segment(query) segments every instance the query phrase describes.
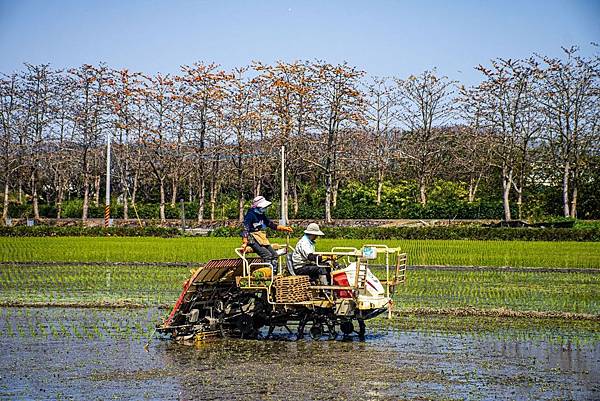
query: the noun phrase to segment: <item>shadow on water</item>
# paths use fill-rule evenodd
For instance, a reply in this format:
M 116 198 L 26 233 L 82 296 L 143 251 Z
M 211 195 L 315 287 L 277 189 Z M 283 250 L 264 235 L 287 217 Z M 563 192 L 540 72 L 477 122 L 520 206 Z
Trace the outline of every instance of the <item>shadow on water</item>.
M 280 332 L 275 340 L 212 340 L 191 347 L 164 340 L 154 340 L 146 353 L 143 347 L 152 324 L 162 312 L 155 310 L 93 310 L 52 308 L 27 310 L 5 307 L 0 314 L 0 399 L 78 399 L 237 400 L 271 399 L 368 400 L 428 399 L 444 400 L 465 399 L 564 399 L 587 400 L 600 398 L 600 342 L 593 334 L 590 341 L 546 341 L 543 336 L 533 339 L 505 332 L 502 336 L 482 335 L 465 331 L 428 331 L 391 326 L 384 322 L 372 322 L 366 341 L 292 341 L 292 336 Z M 556 334 L 556 328 L 552 328 L 552 339 Z M 591 333 L 579 332 L 584 338 Z

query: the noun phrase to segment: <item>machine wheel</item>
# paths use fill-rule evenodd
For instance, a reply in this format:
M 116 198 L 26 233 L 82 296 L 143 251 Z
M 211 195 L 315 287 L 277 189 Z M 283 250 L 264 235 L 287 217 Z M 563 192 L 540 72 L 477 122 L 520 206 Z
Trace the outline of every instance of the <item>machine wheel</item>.
M 242 314 L 237 318 L 235 322 L 236 326 L 240 333 L 242 338 L 247 338 L 253 336 L 255 332 L 254 325 L 253 317 L 247 314 Z
M 354 331 L 354 326 L 352 320 L 346 320 L 348 321 L 343 321 L 340 325 L 340 329 L 344 335 L 349 335 L 353 333 Z
M 361 341 L 365 341 L 366 325 L 364 321 L 365 320 L 358 319 L 359 327 L 359 331 L 358 333 L 360 342 Z
M 311 337 L 315 340 L 317 340 L 321 338 L 323 334 L 323 328 L 321 324 L 316 324 L 311 327 L 310 332 Z

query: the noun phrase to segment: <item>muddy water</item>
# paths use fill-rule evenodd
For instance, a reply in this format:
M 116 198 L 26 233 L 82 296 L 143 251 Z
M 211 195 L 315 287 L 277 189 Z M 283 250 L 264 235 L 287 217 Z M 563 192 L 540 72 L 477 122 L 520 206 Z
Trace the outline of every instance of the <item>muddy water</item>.
M 280 332 L 275 340 L 215 340 L 193 347 L 154 339 L 146 353 L 143 346 L 151 324 L 165 311 L 149 310 L 24 309 L 6 308 L 0 310 L 0 399 L 66 399 L 247 400 L 311 399 L 326 400 L 390 400 L 405 399 L 468 400 L 509 399 L 560 399 L 589 400 L 600 399 L 600 341 L 586 333 L 567 333 L 562 337 L 553 328 L 551 338 L 561 341 L 546 341 L 544 335 L 528 338 L 503 332 L 502 337 L 466 332 L 442 332 L 393 328 L 384 323 L 372 322 L 366 341 L 292 341 L 292 336 Z

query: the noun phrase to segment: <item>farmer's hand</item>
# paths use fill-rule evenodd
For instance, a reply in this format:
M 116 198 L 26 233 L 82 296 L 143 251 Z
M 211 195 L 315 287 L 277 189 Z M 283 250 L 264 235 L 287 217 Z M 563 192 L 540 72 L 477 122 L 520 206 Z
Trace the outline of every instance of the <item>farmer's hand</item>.
M 288 233 L 292 233 L 294 228 L 287 226 L 278 225 L 277 228 L 278 231 L 284 231 Z
M 242 252 L 244 253 L 246 252 L 246 248 L 248 244 L 248 238 L 244 237 L 242 240 L 242 246 L 241 244 Z

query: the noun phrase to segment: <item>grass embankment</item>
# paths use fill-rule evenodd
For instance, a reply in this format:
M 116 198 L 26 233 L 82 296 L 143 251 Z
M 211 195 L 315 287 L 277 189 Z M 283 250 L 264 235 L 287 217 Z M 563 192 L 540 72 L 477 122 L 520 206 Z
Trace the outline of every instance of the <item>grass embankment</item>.
M 0 266 L 0 305 L 42 303 L 57 305 L 85 304 L 98 305 L 105 302 L 112 305 L 127 304 L 160 305 L 172 303 L 179 294 L 182 282 L 189 276 L 189 268 L 173 266 L 102 266 L 60 265 L 60 261 L 82 262 L 204 262 L 213 258 L 234 257 L 232 249 L 240 243 L 236 238 L 0 238 L 1 260 L 6 263 Z M 526 272 L 477 271 L 444 271 L 427 269 L 409 272 L 407 285 L 399 289 L 395 307 L 400 311 L 441 311 L 445 313 L 472 308 L 489 311 L 499 309 L 521 312 L 534 311 L 551 313 L 600 315 L 600 274 L 569 272 L 538 272 L 534 269 Z M 418 241 L 383 241 L 390 246 L 401 246 L 409 255 L 409 263 L 415 265 L 521 266 L 600 269 L 600 243 L 572 243 L 453 241 Z M 359 246 L 363 241 L 323 239 L 317 244 L 320 251 L 336 246 Z M 37 267 L 5 264 L 12 261 L 30 261 L 59 262 L 55 265 Z
M 141 237 L 46 237 L 24 238 L 0 237 L 0 261 L 6 262 L 25 261 L 66 262 L 191 262 L 201 263 L 217 258 L 237 257 L 232 250 L 240 244 L 239 238 L 167 238 Z M 335 246 L 351 246 L 358 247 L 366 243 L 382 243 L 392 247 L 400 246 L 403 251 L 409 253 L 409 264 L 414 265 L 549 267 L 574 268 L 600 268 L 600 242 L 550 242 L 502 241 L 428 240 L 364 240 L 320 239 L 317 244 L 317 250 L 328 250 Z M 286 241 L 282 239 L 274 241 Z

